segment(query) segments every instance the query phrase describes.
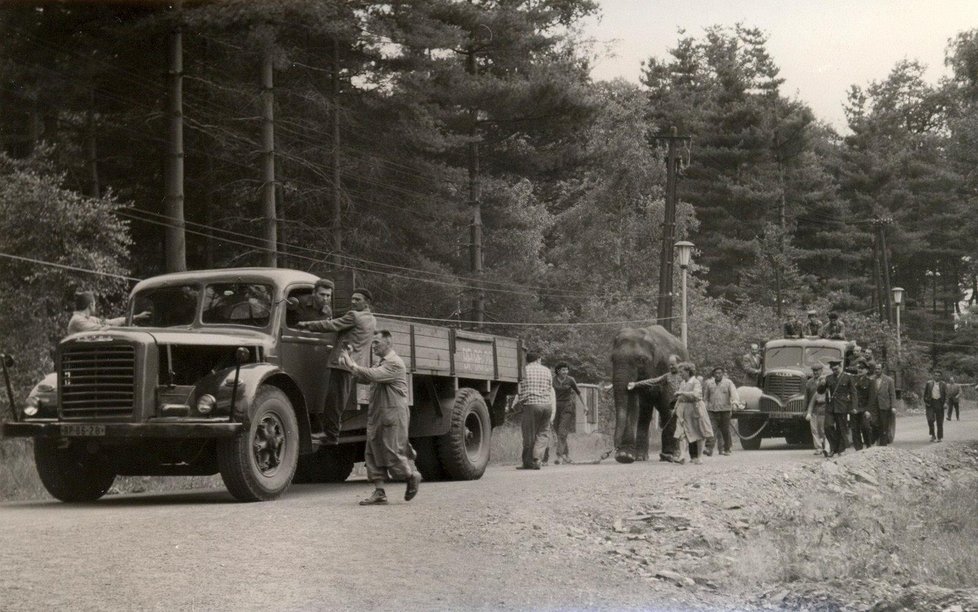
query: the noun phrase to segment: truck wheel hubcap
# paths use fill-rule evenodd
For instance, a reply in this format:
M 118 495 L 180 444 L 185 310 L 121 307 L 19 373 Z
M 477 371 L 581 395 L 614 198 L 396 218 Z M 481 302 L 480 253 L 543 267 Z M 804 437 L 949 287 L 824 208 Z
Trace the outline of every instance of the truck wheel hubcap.
M 482 441 L 483 435 L 482 424 L 477 414 L 470 412 L 465 421 L 465 442 L 466 452 L 470 459 L 475 460 L 479 457 L 482 447 Z
M 270 414 L 263 417 L 256 430 L 254 442 L 254 448 L 255 460 L 258 468 L 264 475 L 271 475 L 279 467 L 285 446 L 285 438 L 284 427 L 280 419 L 275 414 Z

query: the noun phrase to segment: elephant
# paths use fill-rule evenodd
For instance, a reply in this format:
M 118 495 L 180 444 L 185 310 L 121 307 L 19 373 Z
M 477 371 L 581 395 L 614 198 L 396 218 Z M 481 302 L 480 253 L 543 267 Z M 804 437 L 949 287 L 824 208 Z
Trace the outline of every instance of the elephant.
M 668 360 L 671 355 L 677 355 L 682 360 L 686 360 L 686 351 L 680 341 L 662 326 L 654 325 L 641 328 L 622 328 L 614 338 L 612 354 L 613 389 L 616 412 L 614 441 L 617 461 L 628 464 L 636 459 L 647 459 L 649 431 L 654 410 L 659 412 L 659 422 L 662 430 L 661 459 L 673 454 L 676 445 L 672 403 L 673 391 L 666 385 L 656 385 L 650 388 L 627 390 L 628 383 L 664 374 L 668 371 Z

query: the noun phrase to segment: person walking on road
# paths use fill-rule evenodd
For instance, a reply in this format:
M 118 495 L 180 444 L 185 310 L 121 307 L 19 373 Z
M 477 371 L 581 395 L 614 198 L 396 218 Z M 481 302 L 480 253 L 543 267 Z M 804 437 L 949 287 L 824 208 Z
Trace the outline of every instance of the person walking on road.
M 952 412 L 956 414 L 957 420 L 960 421 L 960 410 L 959 403 L 961 390 L 959 385 L 955 381 L 954 377 L 950 375 L 946 388 L 947 412 L 947 421 L 951 421 Z
M 553 386 L 556 398 L 556 415 L 554 421 L 554 426 L 556 437 L 556 457 L 554 463 L 558 464 L 562 461 L 566 464 L 572 463 L 567 442 L 568 436 L 575 423 L 576 415 L 576 407 L 575 396 L 583 402 L 581 395 L 574 378 L 569 375 L 569 365 L 562 362 L 556 365 Z
M 683 380 L 679 368 L 680 360 L 678 355 L 673 354 L 668 357 L 668 370 L 665 374 L 648 379 L 627 383 L 627 390 L 632 391 L 636 389 L 651 388 L 662 384 L 661 392 L 665 394 L 669 402 L 668 419 L 664 414 L 660 414 L 661 442 L 660 461 L 671 462 L 676 459 L 677 446 L 671 442 L 679 438 L 675 435 L 676 419 L 675 414 L 677 399 L 676 393 Z M 647 459 L 648 445 L 648 439 L 643 440 L 636 440 L 636 450 L 639 456 L 630 458 L 625 462 L 630 463 L 636 459 L 642 460 Z M 619 457 L 624 454 L 629 457 L 631 456 L 619 450 Z
M 387 329 L 374 332 L 370 348 L 380 361 L 375 367 L 361 367 L 347 350 L 343 350 L 338 360 L 357 380 L 371 383 L 370 400 L 368 411 L 365 456 L 365 463 L 368 479 L 375 487 L 373 494 L 359 503 L 362 505 L 387 504 L 387 498 L 383 486 L 386 478 L 406 480 L 407 484 L 404 500 L 409 501 L 418 493 L 421 476 L 413 462 L 415 455 L 408 438 L 410 415 L 407 396 L 406 368 L 401 358 L 393 351 L 391 334 Z
M 734 405 L 739 403 L 740 399 L 735 386 L 725 373 L 722 367 L 716 366 L 713 371 L 711 378 L 706 381 L 703 393 L 706 406 L 715 436 L 708 439 L 707 444 L 709 448 L 707 454 L 711 454 L 713 446 L 719 441 L 718 455 L 730 455 L 732 451 L 731 418 Z
M 826 440 L 826 430 L 825 426 L 827 407 L 826 378 L 822 375 L 823 367 L 822 362 L 814 362 L 812 366 L 812 377 L 806 385 L 806 418 L 809 422 L 813 440 L 816 450 L 815 455 L 828 455 L 825 448 Z
M 930 379 L 925 384 L 923 396 L 924 396 L 926 415 L 931 442 L 941 442 L 943 438 L 943 431 L 944 413 L 947 403 L 947 390 L 941 371 L 935 371 Z
M 871 397 L 875 389 L 875 383 L 870 376 L 870 367 L 865 360 L 859 360 L 856 365 L 856 372 L 855 383 L 858 395 L 856 404 L 855 413 L 850 415 L 850 428 L 854 449 L 858 451 L 871 446 L 874 442 L 873 429 L 874 425 L 872 417 L 869 411 Z
M 843 371 L 841 359 L 833 359 L 829 361 L 831 373 L 826 377 L 827 402 L 826 431 L 830 446 L 829 457 L 843 454 L 848 445 L 849 428 L 848 421 L 850 414 L 855 414 L 857 410 L 858 396 L 857 391 L 853 377 Z
M 680 442 L 680 463 L 683 463 L 687 453 L 692 456 L 692 464 L 700 464 L 703 455 L 705 440 L 714 436 L 703 398 L 702 386 L 699 379 L 695 375 L 695 366 L 691 363 L 685 362 L 679 365 L 679 372 L 683 379 L 677 391 L 676 417 L 677 421 L 676 437 Z M 696 449 L 695 457 L 690 451 L 690 446 L 695 444 Z
M 894 379 L 884 373 L 884 369 L 882 363 L 876 363 L 874 367 L 874 381 L 875 387 L 872 400 L 875 404 L 871 407 L 878 415 L 877 427 L 878 431 L 878 442 L 879 446 L 885 446 L 892 442 L 890 438 L 890 429 L 896 405 L 896 395 Z
M 527 364 L 524 369 L 524 376 L 518 387 L 518 404 L 522 410 L 522 465 L 520 469 L 528 469 L 537 470 L 541 468 L 544 455 L 548 446 L 550 425 L 552 420 L 554 397 L 553 378 L 550 370 L 541 363 L 539 354 L 529 351 L 526 356 Z

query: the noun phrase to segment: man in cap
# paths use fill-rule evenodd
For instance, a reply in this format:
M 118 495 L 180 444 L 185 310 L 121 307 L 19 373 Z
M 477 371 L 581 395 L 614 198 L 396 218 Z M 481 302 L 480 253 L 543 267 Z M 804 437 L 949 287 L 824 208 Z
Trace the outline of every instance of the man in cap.
M 330 353 L 327 363 L 328 379 L 325 406 L 312 406 L 310 412 L 311 425 L 316 439 L 321 443 L 338 444 L 343 411 L 356 409 L 355 381 L 352 370 L 339 360 L 345 349 L 353 362 L 363 369 L 370 366 L 370 345 L 377 322 L 370 310 L 371 294 L 366 288 L 356 288 L 352 294 L 350 308 L 342 317 L 316 321 L 305 321 L 297 323 L 298 328 L 321 332 L 337 332 L 336 341 Z
M 719 439 L 718 455 L 730 455 L 732 451 L 731 418 L 734 405 L 741 402 L 735 386 L 730 379 L 726 377 L 724 367 L 717 366 L 713 369 L 712 376 L 704 385 L 704 401 L 713 426 L 715 437 L 708 438 L 706 442 L 707 448 L 705 452 L 708 455 L 712 454 L 712 449 Z
M 334 289 L 334 282 L 329 279 L 322 278 L 317 280 L 312 293 L 295 298 L 289 298 L 287 308 L 289 313 L 293 315 L 295 322 L 314 321 L 332 319 L 332 296 Z
M 830 456 L 842 454 L 848 446 L 849 427 L 848 422 L 849 415 L 856 413 L 858 406 L 858 396 L 853 377 L 842 370 L 842 359 L 833 359 L 828 361 L 831 372 L 826 378 L 827 407 L 826 412 L 826 433 L 830 446 Z
M 807 319 L 803 326 L 803 336 L 808 337 L 818 337 L 823 324 L 817 317 L 817 313 L 814 309 L 807 311 Z
M 875 363 L 874 371 L 875 392 L 872 397 L 874 404 L 871 408 L 878 414 L 877 428 L 878 432 L 878 444 L 883 447 L 893 441 L 889 439 L 890 424 L 894 416 L 894 412 L 896 405 L 896 398 L 895 383 L 893 378 L 885 374 L 882 363 Z
M 368 479 L 374 486 L 373 495 L 361 501 L 360 505 L 387 504 L 387 498 L 383 486 L 386 478 L 402 479 L 408 482 L 404 498 L 408 502 L 418 493 L 421 476 L 412 460 L 415 454 L 410 445 L 408 436 L 410 415 L 407 397 L 406 367 L 402 360 L 393 350 L 391 333 L 387 330 L 379 330 L 373 333 L 371 348 L 380 361 L 373 367 L 361 367 L 346 350 L 341 350 L 339 364 L 348 369 L 355 378 L 371 384 L 370 401 L 368 411 L 365 457 L 365 463 Z

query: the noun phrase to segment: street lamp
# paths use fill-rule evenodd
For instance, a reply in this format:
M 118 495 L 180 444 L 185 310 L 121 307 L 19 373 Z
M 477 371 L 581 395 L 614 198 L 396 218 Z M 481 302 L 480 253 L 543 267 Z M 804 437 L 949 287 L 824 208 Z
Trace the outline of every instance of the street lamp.
M 677 253 L 677 257 L 679 265 L 682 271 L 681 298 L 682 302 L 681 321 L 681 339 L 685 350 L 688 350 L 687 309 L 687 270 L 690 264 L 693 246 L 694 247 L 693 243 L 686 241 L 680 241 L 674 244 Z
M 904 289 L 900 287 L 893 287 L 892 291 L 896 314 L 896 340 L 897 356 L 899 361 L 901 353 L 901 334 L 900 309 L 902 304 Z

